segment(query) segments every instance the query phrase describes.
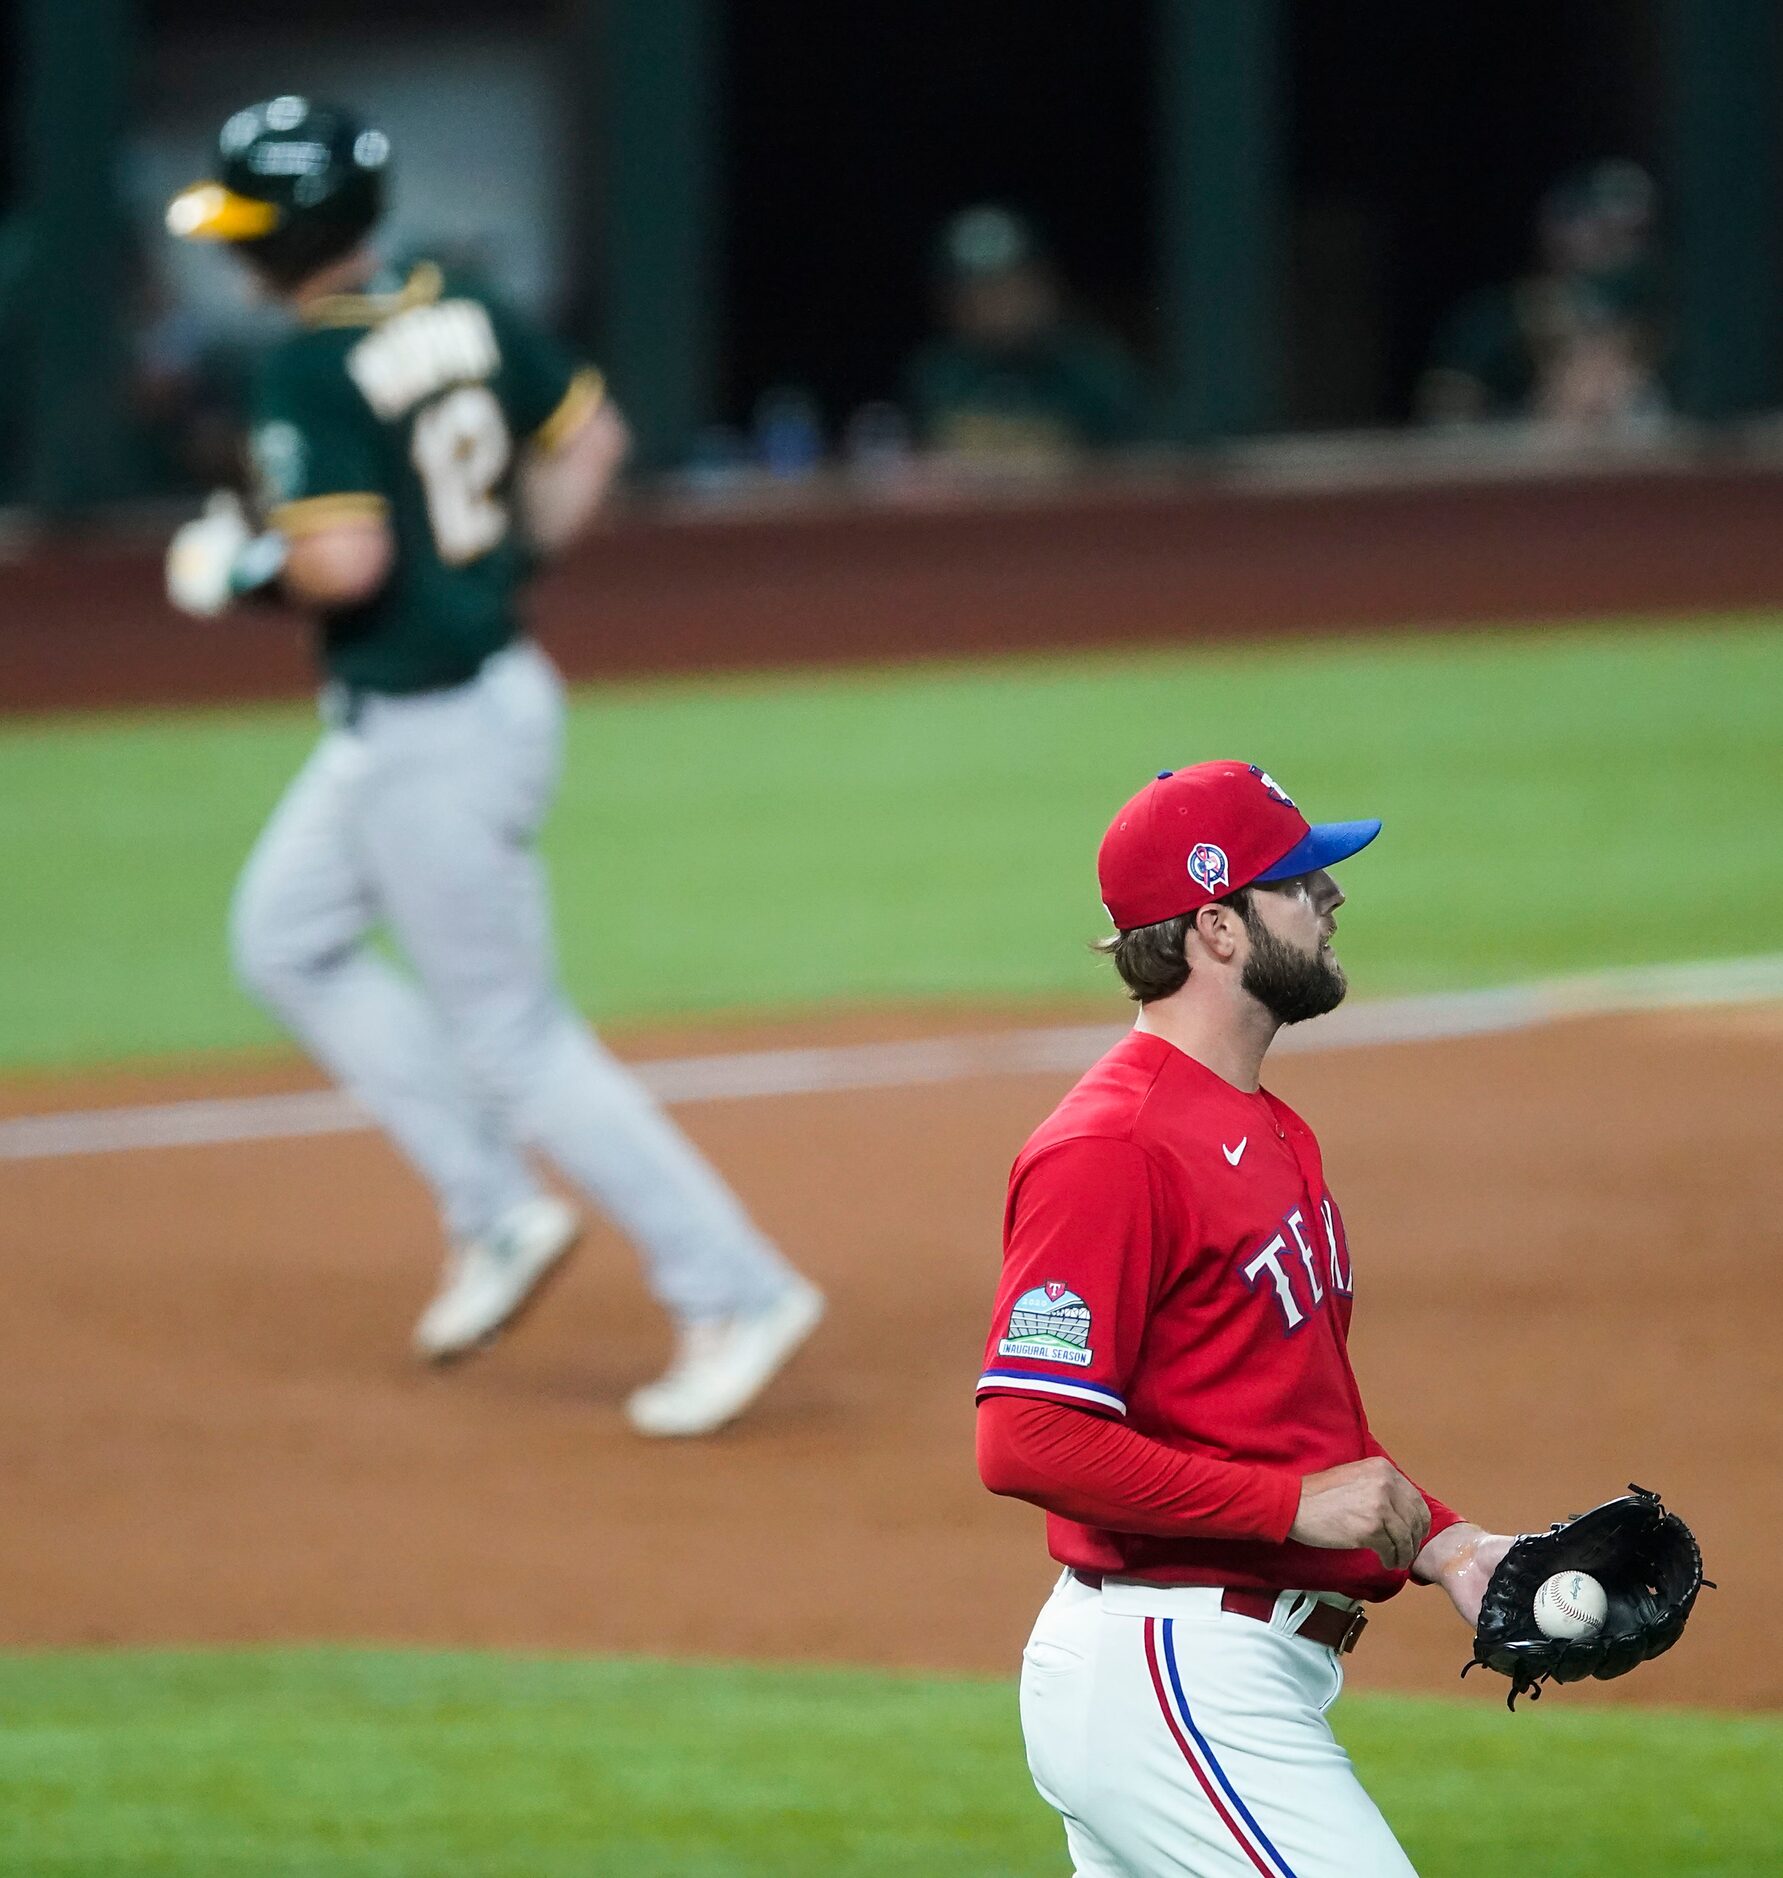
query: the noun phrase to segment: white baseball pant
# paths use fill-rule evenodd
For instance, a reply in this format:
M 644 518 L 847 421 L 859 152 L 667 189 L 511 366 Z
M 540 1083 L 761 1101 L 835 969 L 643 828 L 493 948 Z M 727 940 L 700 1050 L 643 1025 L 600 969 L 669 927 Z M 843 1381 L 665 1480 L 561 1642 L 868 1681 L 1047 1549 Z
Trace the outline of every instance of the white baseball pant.
M 1020 1709 L 1031 1771 L 1041 1796 L 1061 1814 L 1078 1878 L 1415 1878 L 1415 1872 L 1325 1721 L 1344 1679 L 1334 1651 L 1291 1634 L 1312 1603 L 1304 1594 L 1283 1592 L 1271 1623 L 1221 1610 L 1219 1588 L 1157 1588 L 1112 1580 L 1094 1589 L 1066 1573 L 1041 1613 L 1024 1654 Z
M 564 715 L 561 680 L 538 648 L 523 642 L 492 657 L 472 683 L 446 691 L 363 700 L 352 721 L 327 730 L 260 836 L 238 883 L 230 921 L 236 972 L 376 1120 L 435 1192 L 447 1234 L 458 1241 L 481 1235 L 505 1209 L 540 1192 L 521 1148 L 538 1148 L 615 1220 L 639 1248 L 653 1293 L 680 1319 L 694 1321 L 762 1308 L 780 1295 L 792 1272 L 716 1173 L 572 1010 L 557 984 L 547 885 L 534 840 L 557 787 Z M 370 942 L 381 922 L 415 969 L 411 981 Z

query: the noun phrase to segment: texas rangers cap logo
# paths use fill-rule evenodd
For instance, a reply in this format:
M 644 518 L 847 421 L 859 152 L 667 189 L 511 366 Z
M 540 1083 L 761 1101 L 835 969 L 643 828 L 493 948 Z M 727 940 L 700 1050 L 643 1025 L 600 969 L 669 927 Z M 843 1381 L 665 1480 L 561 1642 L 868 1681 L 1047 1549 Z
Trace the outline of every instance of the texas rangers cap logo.
M 1293 800 L 1269 774 L 1258 765 L 1249 765 L 1250 771 L 1253 776 L 1257 777 L 1268 794 L 1279 803 L 1292 808 L 1297 807 Z
M 1227 855 L 1220 846 L 1209 842 L 1195 844 L 1188 857 L 1187 870 L 1190 878 L 1210 895 L 1229 885 L 1229 869 Z

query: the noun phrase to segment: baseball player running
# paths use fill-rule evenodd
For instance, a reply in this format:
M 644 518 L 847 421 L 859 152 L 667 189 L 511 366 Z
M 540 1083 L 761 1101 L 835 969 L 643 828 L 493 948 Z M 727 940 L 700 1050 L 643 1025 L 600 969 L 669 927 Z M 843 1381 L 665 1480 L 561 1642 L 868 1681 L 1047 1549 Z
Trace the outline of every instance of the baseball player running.
M 414 1332 L 418 1355 L 442 1363 L 484 1345 L 520 1310 L 575 1242 L 579 1216 L 542 1187 L 522 1148 L 539 1149 L 632 1238 L 679 1338 L 669 1371 L 628 1400 L 631 1425 L 649 1436 L 702 1435 L 740 1414 L 816 1326 L 824 1300 L 766 1240 L 722 1181 L 574 1014 L 556 983 L 546 883 L 534 840 L 556 787 L 563 713 L 560 678 L 517 623 L 515 597 L 530 564 L 571 544 L 594 516 L 623 458 L 628 436 L 599 379 L 488 293 L 426 262 L 395 272 L 367 244 L 381 205 L 389 142 L 345 113 L 287 95 L 236 113 L 221 131 L 217 177 L 181 192 L 167 212 L 176 236 L 225 242 L 295 325 L 258 371 L 252 444 L 262 528 L 226 493 L 174 537 L 167 566 L 171 598 L 201 616 L 273 587 L 318 618 L 325 732 L 254 848 L 236 892 L 230 930 L 237 973 L 379 1123 L 436 1194 L 449 1246 L 443 1280 Z M 386 924 L 415 970 L 411 981 L 368 943 L 374 923 Z
M 1371 1605 L 1414 1581 L 1442 1584 L 1471 1628 L 1491 1572 L 1512 1541 L 1470 1525 L 1403 1476 L 1371 1432 L 1346 1351 L 1354 1285 L 1351 1250 L 1310 1129 L 1259 1082 L 1264 1055 L 1279 1028 L 1332 1010 L 1347 987 L 1331 944 L 1343 895 L 1328 870 L 1375 838 L 1378 821 L 1309 825 L 1287 795 L 1257 766 L 1218 761 L 1159 776 L 1119 811 L 1099 850 L 1101 893 L 1118 932 L 1105 948 L 1140 1010 L 1135 1028 L 1090 1070 L 1022 1149 L 1008 1183 L 1003 1276 L 978 1393 L 978 1463 L 986 1486 L 1045 1508 L 1051 1554 L 1065 1568 L 1025 1650 L 1020 1709 L 1031 1769 L 1041 1795 L 1060 1812 L 1079 1878 L 1237 1878 L 1393 1878 L 1413 1870 L 1325 1722 Z

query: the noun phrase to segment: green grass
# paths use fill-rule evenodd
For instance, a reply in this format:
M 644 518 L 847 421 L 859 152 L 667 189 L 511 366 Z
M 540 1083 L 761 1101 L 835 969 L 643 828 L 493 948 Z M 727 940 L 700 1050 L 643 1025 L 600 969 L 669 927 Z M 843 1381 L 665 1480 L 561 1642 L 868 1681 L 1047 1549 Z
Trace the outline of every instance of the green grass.
M 1300 643 L 1288 647 L 613 689 L 578 699 L 567 785 L 550 834 L 569 987 L 598 1018 L 870 999 L 1079 999 L 1104 984 L 1083 943 L 1103 926 L 1094 891 L 1093 847 L 1112 808 L 1153 769 L 1214 754 L 1245 754 L 1265 763 L 1316 817 L 1382 813 L 1387 835 L 1346 871 L 1345 957 L 1362 994 L 1502 981 L 1555 970 L 1774 950 L 1783 920 L 1783 872 L 1769 864 L 1783 784 L 1783 628 L 1769 620 L 1735 627 Z M 0 875 L 11 887 L 0 935 L 0 1066 L 49 1065 L 263 1044 L 274 1032 L 228 980 L 220 930 L 232 873 L 313 733 L 306 712 L 292 709 L 26 724 L 0 729 Z
M 1063 1878 L 1062 1835 L 1026 1781 L 1010 1685 L 853 1672 L 331 1651 L 31 1656 L 0 1661 L 0 1872 L 45 1877 L 259 1878 L 570 1878 Z M 1426 1877 L 1752 1878 L 1783 1860 L 1783 1720 L 1565 1708 L 1564 1694 L 1511 1718 L 1495 1700 L 1346 1699 L 1337 1714 L 1362 1774 Z

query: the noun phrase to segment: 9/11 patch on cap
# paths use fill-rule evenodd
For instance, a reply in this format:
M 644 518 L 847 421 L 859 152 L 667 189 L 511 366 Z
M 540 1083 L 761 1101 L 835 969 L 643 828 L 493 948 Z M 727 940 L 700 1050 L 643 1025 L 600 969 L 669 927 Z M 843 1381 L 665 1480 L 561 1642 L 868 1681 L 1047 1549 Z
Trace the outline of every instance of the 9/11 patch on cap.
M 1229 885 L 1229 863 L 1224 849 L 1210 841 L 1195 844 L 1188 857 L 1186 870 L 1193 881 L 1210 895 Z

